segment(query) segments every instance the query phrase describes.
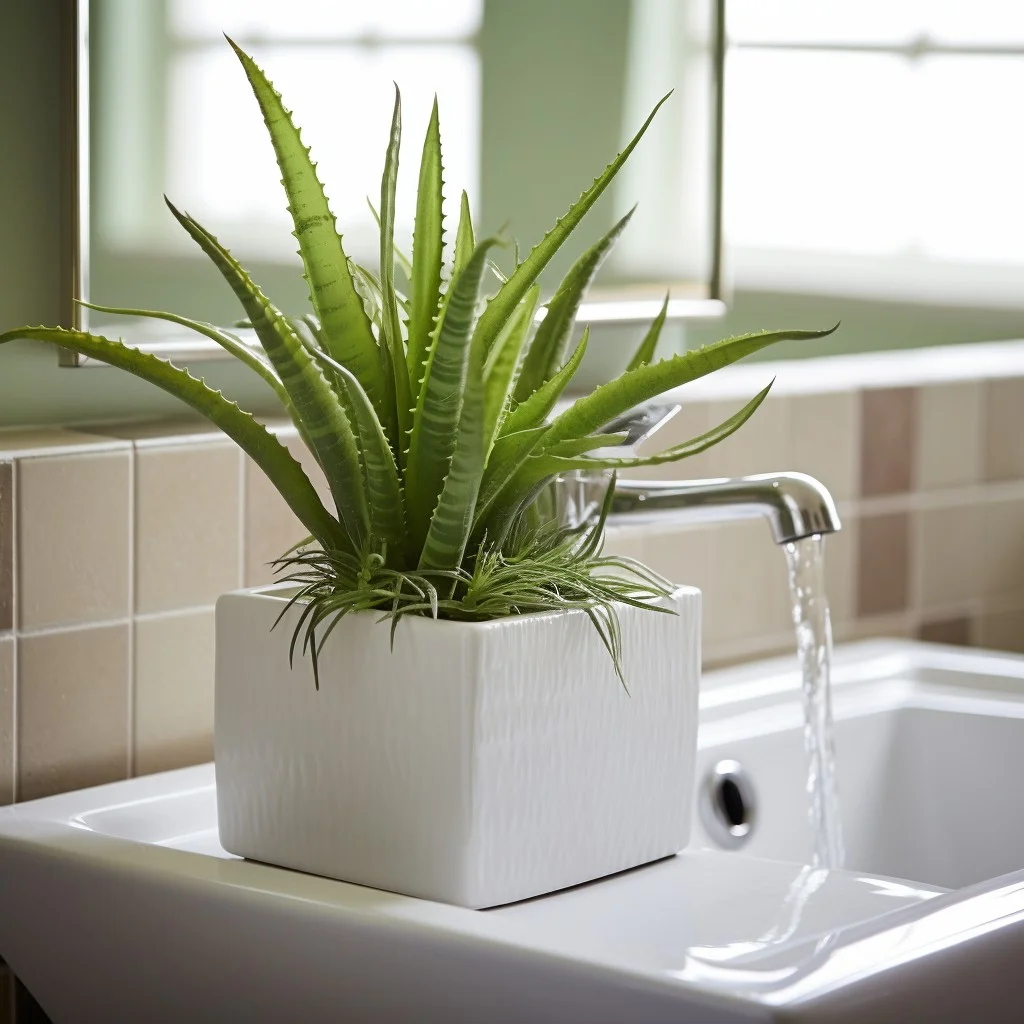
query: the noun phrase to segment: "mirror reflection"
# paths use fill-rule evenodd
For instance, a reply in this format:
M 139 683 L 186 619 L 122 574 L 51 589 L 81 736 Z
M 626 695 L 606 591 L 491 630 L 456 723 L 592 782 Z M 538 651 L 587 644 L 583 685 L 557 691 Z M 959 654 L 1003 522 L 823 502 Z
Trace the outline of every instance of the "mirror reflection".
M 191 315 L 222 322 L 235 318 L 234 300 L 168 214 L 161 198 L 164 193 L 210 228 L 254 270 L 269 292 L 302 309 L 306 299 L 274 157 L 244 76 L 222 33 L 230 34 L 261 63 L 294 112 L 318 164 L 351 257 L 373 265 L 378 246 L 374 219 L 395 83 L 401 88 L 404 126 L 398 185 L 396 236 L 406 246 L 411 239 L 419 152 L 435 92 L 440 112 L 450 238 L 462 189 L 469 193 L 475 221 L 485 233 L 504 227 L 526 253 L 640 125 L 657 99 L 672 88 L 676 92 L 607 197 L 585 220 L 574 247 L 549 267 L 544 280 L 550 290 L 575 256 L 641 198 L 628 231 L 601 271 L 596 294 L 658 297 L 669 284 L 674 298 L 708 298 L 717 287 L 713 0 L 382 0 L 372 5 L 333 0 L 170 0 L 90 0 L 91 195 L 88 292 L 93 300 L 117 305 L 188 310 Z M 103 314 L 90 314 L 90 324 L 104 323 Z

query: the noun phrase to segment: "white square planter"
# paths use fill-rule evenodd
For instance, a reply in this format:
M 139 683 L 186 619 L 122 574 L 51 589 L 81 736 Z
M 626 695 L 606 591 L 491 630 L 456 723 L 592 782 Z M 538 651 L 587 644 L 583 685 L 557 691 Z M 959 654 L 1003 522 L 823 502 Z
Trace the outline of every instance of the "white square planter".
M 539 614 L 473 624 L 403 618 L 390 649 L 389 625 L 368 612 L 341 621 L 324 646 L 317 692 L 308 657 L 289 668 L 287 651 L 298 609 L 293 608 L 271 633 L 289 591 L 277 587 L 226 595 L 217 602 L 215 745 L 220 837 L 225 849 L 241 856 L 387 890 L 480 909 L 557 890 L 676 853 L 688 843 L 695 757 L 700 656 L 700 592 L 682 587 L 668 600 L 678 615 L 622 607 L 619 611 L 627 695 L 593 626 L 581 611 Z

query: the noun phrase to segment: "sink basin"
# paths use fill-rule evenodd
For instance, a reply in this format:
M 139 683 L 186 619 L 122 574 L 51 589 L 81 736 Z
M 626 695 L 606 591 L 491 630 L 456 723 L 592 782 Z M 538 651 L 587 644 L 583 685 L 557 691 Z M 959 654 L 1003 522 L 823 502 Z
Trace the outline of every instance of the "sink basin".
M 835 674 L 841 795 L 850 857 L 847 871 L 808 868 L 798 690 L 793 661 L 765 662 L 707 676 L 703 692 L 699 759 L 708 783 L 696 794 L 701 813 L 689 850 L 655 864 L 542 898 L 487 911 L 470 911 L 240 860 L 224 852 L 217 841 L 214 766 L 205 765 L 0 809 L 0 951 L 57 1024 L 99 1021 L 529 1021 L 648 1022 L 1018 1020 L 1024 1011 L 1015 978 L 1024 946 L 1024 816 L 1007 797 L 1024 704 L 1024 660 L 892 641 L 841 649 Z
M 833 674 L 837 776 L 848 869 L 904 878 L 956 890 L 1024 867 L 1024 803 L 1018 799 L 1017 781 L 1024 777 L 1024 658 L 928 646 L 868 643 L 839 649 Z M 698 763 L 700 813 L 692 843 L 786 861 L 807 862 L 811 854 L 802 734 L 803 718 L 791 659 L 780 659 L 707 676 L 703 688 Z M 723 835 L 722 824 L 729 824 L 713 795 L 732 776 L 749 791 L 739 795 L 750 820 L 740 836 Z M 726 771 L 713 772 L 724 761 L 733 762 Z

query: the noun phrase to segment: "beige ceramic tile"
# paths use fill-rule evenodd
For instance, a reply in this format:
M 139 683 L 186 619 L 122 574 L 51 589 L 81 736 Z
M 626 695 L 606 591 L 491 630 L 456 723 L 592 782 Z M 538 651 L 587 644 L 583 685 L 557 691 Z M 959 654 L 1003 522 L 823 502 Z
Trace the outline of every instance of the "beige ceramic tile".
M 260 469 L 251 460 L 245 459 L 245 586 L 256 586 L 273 581 L 274 576 L 270 563 L 308 534 Z M 334 506 L 322 471 L 309 451 L 297 436 L 293 432 L 281 434 L 281 439 L 300 463 L 313 483 L 329 511 L 333 512 Z
M 1017 480 L 1024 479 L 1024 378 L 1006 378 L 987 381 L 984 386 L 984 478 L 989 481 Z
M 837 643 L 845 643 L 877 638 L 915 638 L 917 630 L 916 618 L 910 613 L 906 611 L 896 613 L 857 619 L 840 625 L 834 632 L 834 638 Z
M 215 443 L 224 441 L 224 434 L 202 417 L 184 417 L 174 419 L 110 425 L 83 427 L 83 431 L 106 437 L 135 441 L 145 444 Z
M 981 473 L 982 442 L 982 385 L 975 381 L 928 386 L 920 389 L 918 403 L 917 454 L 915 485 L 917 489 L 924 490 L 963 486 L 977 482 Z
M 924 641 L 962 646 L 967 646 L 971 644 L 972 634 L 972 622 L 971 617 L 964 615 L 928 620 L 921 623 L 918 632 L 918 638 Z
M 980 547 L 980 592 L 986 597 L 1007 596 L 1024 594 L 1024 500 L 1014 499 L 989 502 L 974 508 L 971 526 Z M 956 538 L 955 542 L 964 544 L 963 538 Z
M 789 399 L 769 397 L 742 427 L 706 453 L 711 476 L 724 476 L 729 477 L 786 470 L 791 468 L 788 446 L 789 426 Z M 744 404 L 744 400 L 736 399 L 728 401 L 717 401 L 709 404 L 709 426 L 713 427 L 726 420 L 740 410 Z
M 977 506 L 959 504 L 951 506 L 920 510 L 914 514 L 914 558 L 916 582 L 915 600 L 923 609 L 945 609 L 961 607 L 978 595 L 980 575 L 979 559 L 981 543 Z
M 857 496 L 860 467 L 860 396 L 856 392 L 838 391 L 818 394 L 795 395 L 787 398 L 789 408 L 788 425 L 788 463 L 783 468 L 808 474 L 822 481 L 836 501 L 846 501 Z
M 980 616 L 976 623 L 977 644 L 982 647 L 1019 653 L 1024 653 L 1024 609 L 987 612 Z
M 17 497 L 18 535 L 17 582 L 20 628 L 31 629 L 49 626 L 123 618 L 128 614 L 130 545 L 130 451 L 126 448 L 116 451 L 24 459 L 17 462 Z
M 136 453 L 135 581 L 137 611 L 144 613 L 212 604 L 219 595 L 240 586 L 239 547 L 240 511 L 240 453 L 232 443 L 139 448 Z
M 859 550 L 859 520 L 851 516 L 843 516 L 841 531 L 825 537 L 825 578 L 832 623 L 836 626 L 856 618 L 858 556 Z
M 168 770 L 213 759 L 214 612 L 206 611 L 139 619 L 136 623 L 134 646 L 134 771 L 139 774 Z
M 0 631 L 13 628 L 14 588 L 13 548 L 14 544 L 13 501 L 13 466 L 11 462 L 0 461 Z
M 14 640 L 12 636 L 0 637 L 0 805 L 8 804 L 14 800 L 15 759 L 14 750 L 14 713 L 15 705 Z
M 683 443 L 704 433 L 710 428 L 708 403 L 704 402 L 691 402 L 683 404 L 678 413 L 639 448 L 638 455 L 653 455 Z M 622 474 L 626 477 L 645 479 L 693 479 L 709 475 L 708 452 L 675 462 L 629 470 Z
M 893 388 L 889 389 L 873 389 L 862 392 L 861 405 L 861 461 L 860 480 L 861 494 L 866 497 L 902 493 L 911 490 L 915 446 L 917 391 L 912 388 Z
M 713 593 L 716 577 L 713 559 L 713 541 L 718 527 L 711 525 L 696 527 L 645 528 L 643 535 L 642 561 L 673 583 L 697 587 L 702 593 L 702 636 L 706 637 L 710 603 L 714 601 Z
M 859 536 L 857 570 L 857 616 L 862 619 L 901 611 L 908 607 L 910 562 L 909 517 L 907 513 L 863 516 L 859 524 Z
M 603 555 L 620 555 L 643 561 L 644 557 L 645 530 L 641 527 L 610 526 L 606 528 L 604 538 Z
M 60 428 L 14 428 L 12 429 L 0 429 L 0 452 L 16 455 L 77 448 L 101 448 L 110 447 L 110 443 L 89 433 L 68 430 Z
M 773 542 L 767 524 L 761 521 L 744 521 L 720 526 L 715 532 L 711 552 L 712 571 L 705 603 L 704 636 L 710 649 L 724 644 L 751 643 L 757 638 L 776 637 L 792 628 L 786 561 L 783 550 Z
M 128 769 L 128 716 L 129 648 L 127 623 L 40 634 L 18 640 L 18 798 L 26 800 L 126 778 Z

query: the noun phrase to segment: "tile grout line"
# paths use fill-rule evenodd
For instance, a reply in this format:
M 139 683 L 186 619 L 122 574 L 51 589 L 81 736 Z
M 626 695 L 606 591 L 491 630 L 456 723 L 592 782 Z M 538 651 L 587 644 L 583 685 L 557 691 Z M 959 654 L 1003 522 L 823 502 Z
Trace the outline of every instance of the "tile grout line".
M 127 581 L 128 597 L 127 656 L 127 777 L 134 777 L 136 760 L 135 741 L 135 718 L 136 714 L 135 687 L 136 666 L 135 661 L 136 631 L 136 572 L 138 557 L 136 540 L 137 480 L 137 449 L 134 441 L 129 450 L 128 507 L 128 577 Z
M 11 567 L 12 607 L 11 616 L 13 693 L 12 698 L 12 744 L 11 755 L 12 783 L 12 802 L 18 802 L 20 786 L 20 760 L 18 753 L 20 742 L 20 708 L 21 704 L 20 655 L 20 588 L 19 584 L 21 539 L 19 535 L 20 521 L 18 510 L 20 487 L 21 459 L 11 459 L 11 522 L 12 538 Z M 10 995 L 13 1021 L 13 987 Z
M 246 562 L 246 524 L 248 516 L 248 507 L 246 483 L 246 457 L 240 449 L 238 455 L 238 510 L 237 533 L 237 551 L 238 561 L 237 584 L 239 589 L 243 589 L 246 584 L 247 571 Z

